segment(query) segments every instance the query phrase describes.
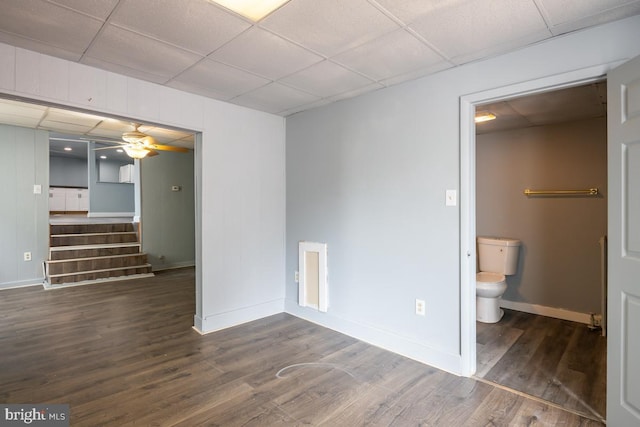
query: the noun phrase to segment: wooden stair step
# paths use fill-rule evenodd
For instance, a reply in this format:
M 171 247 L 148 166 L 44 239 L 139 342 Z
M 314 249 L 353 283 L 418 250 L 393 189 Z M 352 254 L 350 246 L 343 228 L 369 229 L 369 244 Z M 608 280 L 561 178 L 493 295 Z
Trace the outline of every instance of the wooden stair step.
M 50 252 L 61 251 L 77 250 L 94 249 L 108 248 L 129 247 L 140 247 L 140 243 L 136 242 L 124 242 L 120 243 L 114 243 L 98 244 L 76 245 L 50 247 Z
M 88 261 L 106 259 L 121 258 L 134 256 L 138 256 L 147 255 L 146 253 L 140 252 L 135 252 L 137 253 L 125 254 L 110 255 L 100 256 L 94 256 L 74 258 L 54 260 L 48 260 L 44 262 L 51 264 L 69 262 L 84 261 Z
M 44 287 L 46 289 L 50 289 L 65 288 L 71 286 L 75 286 L 108 282 L 130 280 L 151 277 L 155 277 L 154 273 L 143 273 L 131 274 L 126 276 L 122 276 L 108 277 L 86 280 L 79 280 L 74 282 L 54 283 L 50 283 L 45 280 Z
M 135 231 L 134 223 L 126 222 L 124 223 L 112 223 L 90 224 L 54 224 L 50 225 L 50 234 L 56 234 L 80 233 L 95 232 L 116 232 Z
M 46 271 L 48 276 L 53 276 L 67 273 L 69 274 L 108 269 L 128 268 L 147 264 L 147 253 L 136 252 L 138 253 L 115 255 L 111 255 L 99 257 L 88 257 L 46 261 Z
M 50 239 L 50 247 L 65 246 L 72 246 L 94 244 L 126 243 L 137 242 L 138 237 L 136 232 L 118 232 L 114 233 L 92 233 L 76 234 L 52 235 Z
M 150 264 L 144 264 L 146 265 L 141 265 L 126 267 L 103 269 L 70 273 L 51 275 L 48 276 L 48 282 L 52 285 L 57 285 L 67 283 L 73 283 L 83 281 L 108 278 L 129 276 L 139 274 L 143 274 L 152 275 L 152 269 Z

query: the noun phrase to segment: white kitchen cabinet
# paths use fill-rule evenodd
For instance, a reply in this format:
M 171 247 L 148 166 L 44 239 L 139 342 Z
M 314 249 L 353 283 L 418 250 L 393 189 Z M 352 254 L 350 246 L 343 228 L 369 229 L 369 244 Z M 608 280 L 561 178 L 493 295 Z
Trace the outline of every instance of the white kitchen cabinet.
M 66 189 L 62 188 L 53 188 L 53 187 L 49 189 L 49 211 L 65 211 L 66 201 L 65 202 L 66 196 Z
M 51 187 L 49 190 L 49 211 L 60 212 L 74 212 L 89 211 L 89 194 L 88 189 L 76 188 L 71 188 Z

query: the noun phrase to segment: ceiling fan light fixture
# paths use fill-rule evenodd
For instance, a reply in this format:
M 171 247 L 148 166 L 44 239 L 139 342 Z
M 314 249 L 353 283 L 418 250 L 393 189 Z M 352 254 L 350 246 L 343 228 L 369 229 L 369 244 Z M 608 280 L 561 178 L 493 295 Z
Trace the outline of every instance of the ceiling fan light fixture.
M 480 123 L 489 121 L 494 120 L 496 119 L 496 115 L 493 114 L 488 112 L 481 112 L 475 115 L 475 123 Z
M 289 1 L 290 0 L 208 0 L 233 11 L 255 22 L 259 21 Z
M 124 151 L 132 158 L 137 159 L 141 159 L 145 157 L 150 151 L 150 150 L 140 146 L 127 146 L 123 147 Z

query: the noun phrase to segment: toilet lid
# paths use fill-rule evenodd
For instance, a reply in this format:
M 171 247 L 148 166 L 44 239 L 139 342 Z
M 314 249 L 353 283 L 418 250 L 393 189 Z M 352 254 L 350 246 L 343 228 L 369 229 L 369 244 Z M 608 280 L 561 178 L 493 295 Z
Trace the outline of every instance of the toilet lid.
M 476 274 L 476 282 L 489 283 L 499 283 L 505 281 L 505 277 L 503 274 L 488 272 L 480 272 Z

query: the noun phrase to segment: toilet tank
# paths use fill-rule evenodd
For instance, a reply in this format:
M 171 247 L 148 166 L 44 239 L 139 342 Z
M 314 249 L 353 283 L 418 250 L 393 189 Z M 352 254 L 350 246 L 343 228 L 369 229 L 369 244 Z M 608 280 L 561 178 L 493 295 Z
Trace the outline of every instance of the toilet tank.
M 506 275 L 512 275 L 516 273 L 517 269 L 518 254 L 521 242 L 516 239 L 497 237 L 477 237 L 478 247 L 478 254 L 479 270 L 482 272 L 489 272 L 498 273 Z

